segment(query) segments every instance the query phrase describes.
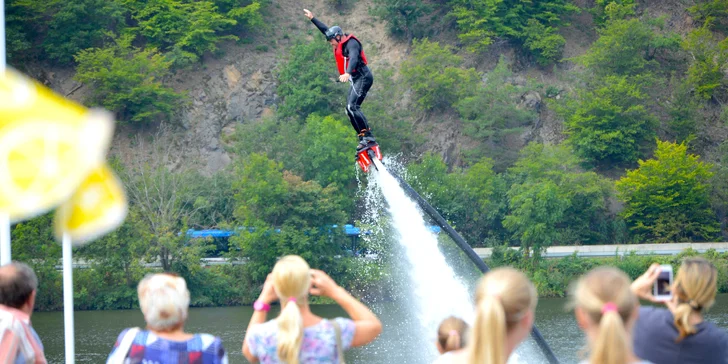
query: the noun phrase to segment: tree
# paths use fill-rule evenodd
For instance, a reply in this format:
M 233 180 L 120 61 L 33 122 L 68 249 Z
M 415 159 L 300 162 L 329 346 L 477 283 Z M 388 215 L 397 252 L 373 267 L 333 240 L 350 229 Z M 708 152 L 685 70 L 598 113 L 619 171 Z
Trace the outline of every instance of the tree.
M 717 26 L 722 30 L 724 30 L 728 27 L 728 23 L 726 20 L 728 17 L 728 0 L 696 0 L 694 6 L 687 9 L 697 21 L 701 21 L 705 24 L 715 21 Z
M 333 257 L 342 254 L 342 233 L 331 226 L 346 220 L 346 215 L 340 205 L 335 186 L 322 187 L 314 181 L 305 181 L 300 177 L 283 170 L 281 165 L 260 154 L 252 154 L 236 165 L 236 181 L 233 186 L 235 194 L 235 217 L 238 224 L 245 227 L 238 236 L 231 237 L 230 242 L 241 250 L 231 253 L 236 257 L 244 257 L 248 259 L 245 268 L 253 282 L 262 282 L 280 256 L 288 254 L 298 254 L 308 261 L 311 266 L 329 270 L 334 274 L 342 273 L 343 261 Z
M 709 28 L 710 23 L 706 23 L 703 27 L 692 31 L 688 34 L 682 45 L 685 50 L 690 54 L 692 61 L 688 69 L 687 82 L 694 87 L 694 92 L 699 96 L 706 99 L 725 96 L 725 91 L 728 90 L 728 77 L 725 76 L 728 71 L 728 38 L 725 38 L 719 42 L 714 39 L 715 37 Z
M 471 51 L 481 51 L 491 44 L 496 36 L 515 41 L 535 56 L 540 64 L 549 64 L 559 59 L 565 41 L 563 37 L 556 33 L 557 28 L 565 23 L 561 18 L 566 14 L 578 12 L 579 8 L 567 0 L 534 1 L 500 0 L 496 1 L 488 0 L 451 0 L 447 3 L 452 7 L 450 15 L 455 18 L 460 30 L 459 38 L 465 43 Z
M 458 68 L 462 63 L 462 58 L 452 53 L 452 49 L 449 45 L 443 47 L 437 42 L 431 42 L 427 39 L 413 41 L 413 48 L 410 59 L 402 63 L 401 72 L 404 81 L 411 87 L 414 92 L 417 104 L 425 110 L 442 109 L 452 106 L 458 100 L 464 96 L 473 93 L 481 76 L 473 68 L 467 69 Z
M 488 239 L 492 240 L 502 238 L 502 230 L 500 226 L 504 202 L 504 182 L 493 170 L 493 161 L 485 157 L 466 170 L 458 170 L 448 173 L 448 168 L 439 155 L 427 153 L 418 163 L 410 164 L 407 169 L 407 179 L 414 189 L 426 198 L 466 239 L 472 246 L 483 246 Z
M 657 52 L 663 50 L 677 50 L 680 43 L 680 36 L 675 33 L 662 34 L 657 31 L 665 25 L 659 20 L 634 19 L 617 19 L 609 21 L 604 28 L 598 29 L 599 37 L 585 54 L 575 59 L 598 76 L 614 75 L 633 76 L 649 72 L 658 64 L 655 58 Z
M 518 105 L 521 96 L 533 89 L 527 86 L 520 86 L 512 84 L 510 80 L 513 74 L 509 69 L 505 60 L 502 56 L 494 70 L 485 75 L 486 82 L 471 95 L 466 95 L 455 104 L 465 126 L 463 132 L 467 135 L 483 142 L 485 151 L 481 151 L 479 155 L 497 156 L 498 165 L 509 165 L 516 159 L 515 152 L 508 153 L 504 145 L 504 139 L 509 135 L 522 132 L 525 126 L 531 123 L 539 117 L 536 109 L 523 108 Z
M 75 79 L 94 88 L 89 100 L 93 104 L 100 105 L 118 113 L 120 119 L 136 123 L 150 122 L 171 114 L 183 97 L 170 88 L 163 85 L 161 81 L 168 73 L 171 63 L 161 54 L 154 49 L 142 50 L 131 46 L 131 38 L 125 37 L 118 40 L 115 46 L 104 48 L 92 48 L 81 51 L 75 58 L 78 64 Z
M 67 0 L 52 2 L 52 9 L 53 15 L 48 23 L 47 35 L 43 42 L 43 47 L 50 58 L 62 63 L 72 63 L 77 52 L 89 48 L 101 48 L 108 43 L 112 43 L 113 36 L 126 26 L 125 19 L 128 12 L 120 2 L 115 0 Z
M 200 178 L 194 170 L 183 167 L 175 172 L 170 171 L 166 164 L 173 158 L 176 145 L 176 140 L 168 138 L 167 130 L 162 129 L 148 146 L 140 137 L 135 140 L 136 151 L 146 158 L 133 158 L 131 163 L 119 171 L 119 175 L 129 196 L 130 202 L 130 218 L 138 223 L 138 231 L 148 247 L 146 251 L 148 261 L 159 261 L 165 271 L 172 271 L 179 262 L 191 262 L 199 267 L 199 259 L 212 247 L 205 242 L 191 241 L 184 233 L 189 225 L 198 219 L 199 214 L 204 213 L 209 204 L 196 186 L 195 179 Z
M 399 1 L 381 0 L 373 0 L 373 6 L 371 13 L 384 21 L 388 22 L 390 32 L 395 35 L 403 36 L 411 40 L 414 37 L 420 37 L 424 35 L 427 22 L 421 22 L 421 18 L 432 11 L 433 7 L 421 0 L 403 0 Z
M 571 245 L 602 243 L 614 237 L 614 229 L 608 209 L 608 200 L 613 194 L 611 184 L 593 172 L 583 172 L 580 166 L 581 161 L 565 145 L 553 146 L 531 143 L 522 150 L 521 157 L 508 172 L 512 184 L 507 194 L 509 201 L 509 211 L 503 222 L 503 226 L 511 232 L 513 239 L 519 242 L 526 256 L 531 256 L 535 265 L 544 249 L 552 244 Z
M 278 78 L 279 83 L 277 89 L 278 94 L 282 100 L 278 108 L 278 113 L 282 118 L 297 116 L 304 119 L 310 114 L 315 113 L 322 115 L 332 114 L 337 110 L 343 110 L 345 97 L 342 90 L 332 78 L 335 67 L 332 59 L 325 56 L 331 52 L 330 46 L 320 41 L 314 41 L 307 43 L 298 43 L 291 48 L 286 62 L 281 68 Z
M 218 12 L 215 4 L 209 1 L 156 0 L 146 3 L 140 3 L 132 8 L 132 16 L 138 23 L 137 31 L 146 38 L 150 45 L 162 50 L 171 52 L 171 59 L 174 65 L 179 67 L 188 65 L 197 61 L 204 52 L 213 52 L 217 50 L 217 43 L 223 40 L 237 40 L 236 36 L 222 33 L 237 24 L 236 20 L 229 18 L 225 15 Z
M 636 7 L 635 0 L 594 0 L 594 6 L 588 11 L 593 15 L 594 21 L 600 27 L 608 23 L 609 20 L 619 20 L 635 14 L 635 9 Z
M 592 90 L 579 90 L 575 99 L 570 100 L 559 110 L 566 120 L 568 141 L 579 155 L 599 165 L 608 165 L 614 163 L 632 163 L 637 161 L 646 147 L 645 143 L 654 136 L 654 128 L 657 124 L 657 119 L 646 108 L 648 97 L 644 92 L 639 78 L 622 76 L 607 76 L 599 80 Z
M 651 241 L 662 242 L 705 240 L 713 238 L 719 230 L 717 219 L 710 207 L 709 198 L 710 189 L 709 180 L 713 176 L 712 165 L 700 161 L 698 156 L 687 154 L 687 145 L 658 141 L 654 158 L 645 161 L 639 160 L 639 168 L 627 172 L 626 176 L 617 181 L 616 186 L 620 200 L 624 202 L 625 207 L 621 214 L 638 241 L 645 242 Z

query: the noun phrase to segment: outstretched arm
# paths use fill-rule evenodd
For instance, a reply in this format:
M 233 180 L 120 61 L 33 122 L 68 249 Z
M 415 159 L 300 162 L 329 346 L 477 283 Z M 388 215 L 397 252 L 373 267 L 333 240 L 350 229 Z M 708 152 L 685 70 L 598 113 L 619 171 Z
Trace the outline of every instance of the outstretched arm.
M 303 9 L 306 17 L 310 19 L 313 23 L 321 32 L 321 33 L 325 35 L 328 28 L 326 25 L 315 18 L 312 12 L 307 9 Z

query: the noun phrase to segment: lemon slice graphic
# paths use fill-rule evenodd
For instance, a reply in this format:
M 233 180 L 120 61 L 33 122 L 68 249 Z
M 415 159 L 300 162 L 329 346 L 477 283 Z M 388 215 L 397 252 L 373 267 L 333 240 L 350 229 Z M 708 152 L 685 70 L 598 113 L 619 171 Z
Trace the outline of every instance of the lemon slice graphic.
M 93 168 L 102 164 L 113 133 L 113 120 L 110 114 L 104 111 L 88 110 L 53 93 L 45 88 L 27 80 L 8 70 L 4 75 L 0 73 L 0 211 L 8 213 L 12 221 L 26 219 L 49 210 L 68 198 Z
M 74 245 L 83 244 L 109 232 L 121 224 L 126 216 L 127 208 L 127 200 L 121 183 L 107 165 L 101 165 L 90 173 L 68 201 L 64 202 L 56 212 L 54 225 L 56 237 L 60 240 L 64 232 L 69 234 Z

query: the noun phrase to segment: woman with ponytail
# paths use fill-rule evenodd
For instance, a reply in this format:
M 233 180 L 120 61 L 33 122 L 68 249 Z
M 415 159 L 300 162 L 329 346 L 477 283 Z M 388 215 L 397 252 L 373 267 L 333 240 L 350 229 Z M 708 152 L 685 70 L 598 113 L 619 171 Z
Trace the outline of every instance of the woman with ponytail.
M 463 349 L 467 342 L 466 334 L 469 328 L 468 324 L 463 320 L 457 317 L 451 316 L 442 321 L 438 328 L 436 345 L 439 353 L 442 354 L 433 364 L 442 364 L 449 363 L 451 355 Z
M 377 317 L 365 306 L 340 287 L 323 271 L 310 269 L 307 263 L 299 256 L 285 256 L 279 260 L 267 278 L 260 296 L 254 305 L 255 311 L 248 326 L 242 348 L 244 356 L 252 363 L 285 363 L 289 364 L 310 363 L 339 363 L 342 350 L 370 343 L 381 331 L 381 324 Z M 340 318 L 327 320 L 313 314 L 308 304 L 308 294 L 318 295 L 331 298 L 345 310 L 352 319 Z M 277 318 L 265 323 L 270 304 L 277 300 L 281 305 L 281 312 Z
M 611 267 L 601 267 L 591 271 L 579 279 L 572 294 L 572 303 L 578 325 L 586 335 L 590 351 L 589 360 L 581 363 L 586 364 L 624 364 L 649 363 L 638 358 L 633 352 L 631 331 L 638 314 L 639 301 L 630 288 L 631 281 L 627 275 L 619 269 Z
M 705 320 L 703 315 L 715 302 L 718 275 L 715 266 L 704 258 L 686 258 L 682 263 L 676 275 L 671 289 L 673 296 L 672 301 L 663 302 L 667 308 L 649 307 L 642 307 L 635 328 L 634 344 L 636 353 L 644 358 L 660 364 L 685 363 L 705 363 L 728 364 L 728 333 Z M 640 298 L 653 302 L 658 302 L 652 294 L 652 287 L 660 272 L 660 265 L 654 264 L 632 284 L 632 289 Z
M 452 355 L 451 363 L 484 364 L 505 364 L 513 351 L 530 334 L 533 324 L 537 299 L 537 295 L 535 287 L 523 273 L 512 268 L 497 268 L 484 275 L 480 280 L 476 289 L 476 316 L 465 349 Z

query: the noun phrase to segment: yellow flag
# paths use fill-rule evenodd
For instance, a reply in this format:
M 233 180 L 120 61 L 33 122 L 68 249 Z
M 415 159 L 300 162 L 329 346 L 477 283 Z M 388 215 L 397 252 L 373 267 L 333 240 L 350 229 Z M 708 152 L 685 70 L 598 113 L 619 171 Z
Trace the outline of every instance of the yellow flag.
M 9 70 L 0 75 L 0 211 L 9 214 L 12 221 L 23 220 L 52 209 L 70 196 L 93 168 L 102 165 L 113 134 L 113 118 L 108 112 L 97 110 L 88 110 Z
M 107 165 L 102 165 L 91 172 L 81 184 L 72 197 L 57 210 L 54 223 L 56 237 L 61 240 L 64 232 L 70 234 L 71 240 L 74 245 L 83 244 L 109 232 L 121 224 L 126 216 L 127 208 L 127 200 L 121 183 Z

